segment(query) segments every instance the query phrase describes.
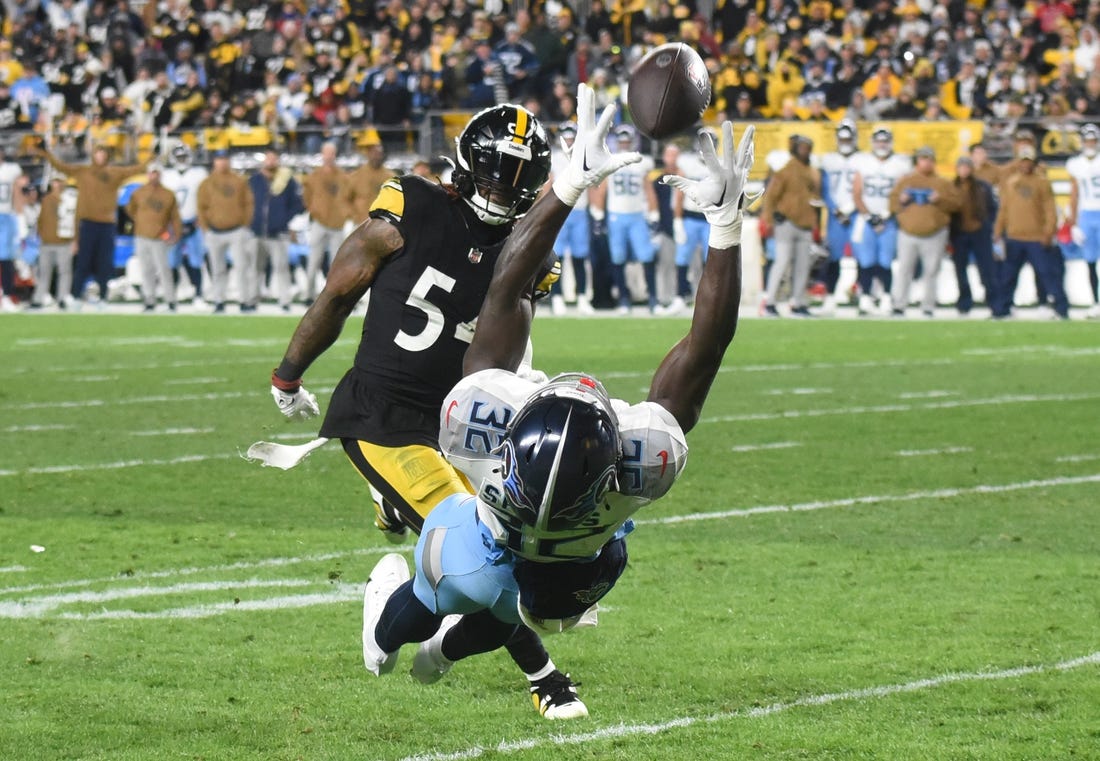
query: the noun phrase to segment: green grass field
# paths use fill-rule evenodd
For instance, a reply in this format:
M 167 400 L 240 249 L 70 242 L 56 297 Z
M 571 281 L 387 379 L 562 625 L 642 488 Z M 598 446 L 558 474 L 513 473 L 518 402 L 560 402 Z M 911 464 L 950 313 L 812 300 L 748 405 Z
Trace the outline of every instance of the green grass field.
M 335 445 L 319 450 L 292 472 L 263 469 L 238 456 L 254 440 L 306 441 L 317 426 L 283 421 L 268 394 L 268 379 L 296 322 L 289 318 L 16 315 L 0 320 L 5 376 L 0 395 L 0 759 L 421 759 L 1027 759 L 1100 758 L 1100 386 L 1100 332 L 1088 323 L 745 321 L 690 440 L 689 467 L 669 497 L 639 514 L 627 574 L 606 601 L 598 627 L 547 641 L 557 664 L 579 681 L 591 718 L 555 725 L 533 712 L 521 676 L 502 652 L 462 662 L 439 684 L 426 688 L 407 676 L 411 647 L 393 674 L 380 680 L 362 670 L 360 641 L 362 581 L 387 546 L 369 525 L 366 489 Z M 603 378 L 614 396 L 643 399 L 654 366 L 688 324 L 682 320 L 539 320 L 535 322 L 536 365 L 550 372 L 583 369 Z M 306 377 L 323 403 L 355 353 L 359 319 Z

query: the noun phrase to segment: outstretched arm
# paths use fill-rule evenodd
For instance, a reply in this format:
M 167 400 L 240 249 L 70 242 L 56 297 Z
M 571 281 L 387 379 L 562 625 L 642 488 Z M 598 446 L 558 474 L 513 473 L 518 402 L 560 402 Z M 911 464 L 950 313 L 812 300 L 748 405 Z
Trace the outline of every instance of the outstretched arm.
M 606 146 L 606 139 L 616 108 L 612 105 L 607 106 L 596 123 L 594 92 L 582 83 L 578 90 L 578 131 L 570 156 L 570 163 L 560 178 L 556 178 L 551 192 L 543 194 L 514 228 L 497 262 L 493 279 L 480 312 L 474 337 L 464 359 L 465 375 L 487 368 L 516 369 L 522 359 L 529 335 L 533 309 L 529 296 L 532 283 L 550 252 L 558 232 L 580 195 L 626 164 L 637 162 L 641 157 L 636 153 L 610 153 Z
M 736 330 L 741 296 L 741 228 L 744 185 L 754 161 L 753 126 L 747 127 L 734 153 L 732 123 L 723 123 L 723 157 L 720 161 L 709 137 L 700 152 L 708 170 L 708 179 L 697 181 L 667 175 L 663 181 L 679 189 L 701 207 L 711 226 L 709 251 L 696 295 L 694 314 L 688 334 L 672 348 L 658 368 L 652 381 L 648 400 L 659 404 L 672 413 L 685 433 L 697 423 L 702 406 Z
M 372 218 L 357 227 L 338 249 L 322 291 L 298 324 L 281 363 L 272 375 L 272 394 L 281 411 L 288 417 L 308 418 L 320 413 L 314 396 L 301 387 L 301 378 L 310 365 L 337 340 L 348 316 L 368 289 L 385 259 L 404 245 L 404 240 L 397 228 L 385 220 Z

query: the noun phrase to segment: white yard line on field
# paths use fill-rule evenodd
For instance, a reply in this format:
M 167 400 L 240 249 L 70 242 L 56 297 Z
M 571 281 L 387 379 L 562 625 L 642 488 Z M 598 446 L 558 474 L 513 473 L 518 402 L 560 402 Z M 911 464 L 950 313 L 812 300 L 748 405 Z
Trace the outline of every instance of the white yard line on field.
M 129 435 L 143 437 L 152 437 L 173 435 L 205 434 L 214 432 L 216 428 L 192 428 L 184 427 L 182 428 L 169 428 L 157 430 L 135 431 L 131 431 Z
M 167 459 L 142 459 L 82 465 L 66 465 L 35 467 L 28 468 L 21 470 L 0 470 L 0 477 L 24 475 L 36 475 L 123 469 L 134 467 L 174 465 L 232 458 L 238 456 L 234 453 L 223 453 L 210 455 L 188 455 Z
M 572 734 L 556 734 L 519 740 L 502 741 L 494 745 L 476 746 L 453 752 L 429 752 L 406 757 L 401 761 L 456 761 L 521 752 L 544 746 L 569 746 L 633 736 L 653 735 L 687 727 L 734 720 L 763 718 L 798 708 L 824 706 L 840 702 L 879 699 L 967 682 L 998 681 L 1035 675 L 1069 671 L 1088 666 L 1100 664 L 1100 651 L 1085 656 L 1052 664 L 1013 667 L 999 670 L 970 672 L 951 672 L 908 682 L 811 695 L 789 701 L 734 710 L 706 716 L 683 716 L 656 723 L 638 724 L 619 724 L 588 732 Z
M 972 452 L 974 448 L 965 446 L 949 446 L 936 449 L 914 450 L 898 450 L 895 454 L 901 457 L 911 457 Z
M 249 390 L 251 391 L 235 391 L 200 393 L 155 395 L 112 399 L 61 400 L 46 402 L 32 402 L 20 403 L 8 408 L 9 411 L 32 409 L 72 408 L 169 403 L 204 401 L 214 401 L 266 395 L 264 391 Z M 334 389 L 329 386 L 310 385 L 314 393 L 327 394 Z
M 797 395 L 805 395 L 828 394 L 832 393 L 832 389 L 828 388 L 780 388 L 778 389 L 770 389 L 763 392 L 762 394 L 774 396 Z
M 61 613 L 56 618 L 81 620 L 126 619 L 188 619 L 205 618 L 235 612 L 281 610 L 296 608 L 311 607 L 318 605 L 342 603 L 362 598 L 362 587 L 351 585 L 341 584 L 326 592 L 250 600 L 205 604 L 151 611 L 117 610 L 106 610 L 89 613 Z
M 219 377 L 190 377 L 192 378 L 173 379 L 165 380 L 163 385 L 197 385 L 221 383 L 225 383 L 229 382 L 227 378 Z
M 27 425 L 15 425 L 0 429 L 0 432 L 7 433 L 14 433 L 37 432 L 67 430 L 74 428 L 76 426 L 61 424 L 29 424 Z
M 24 572 L 28 570 L 28 568 L 24 566 L 20 565 L 13 565 L 11 566 L 0 567 L 0 573 L 11 573 Z
M 1055 462 L 1085 462 L 1100 459 L 1100 454 L 1080 454 L 1078 455 L 1068 455 L 1055 458 Z
M 910 392 L 903 392 L 898 394 L 898 398 L 904 400 L 928 398 L 942 398 L 950 396 L 959 396 L 959 391 L 937 390 L 928 390 L 930 391 Z
M 323 582 L 319 580 L 287 579 L 250 579 L 238 581 L 195 582 L 163 586 L 144 586 L 117 588 L 104 591 L 91 591 L 71 592 L 19 600 L 0 600 L 0 618 L 37 618 L 61 606 L 84 603 L 99 603 L 125 599 L 144 598 L 175 594 L 190 594 L 204 592 L 277 587 L 297 587 L 314 586 Z
M 107 382 L 113 382 L 119 380 L 120 376 L 114 375 L 90 375 L 86 376 L 76 376 L 72 378 L 73 382 L 78 383 Z
M 773 450 L 791 448 L 801 446 L 801 442 L 786 441 L 784 442 L 779 442 L 751 445 L 742 445 L 732 447 L 730 451 L 738 453 L 766 450 Z
M 1053 402 L 1073 402 L 1100 399 L 1100 393 L 1080 393 L 1082 394 L 1014 395 L 1007 395 L 985 398 L 909 404 L 902 403 L 853 407 L 803 410 L 789 410 L 777 412 L 750 413 L 707 417 L 699 420 L 699 424 L 712 423 L 745 422 L 845 415 L 895 413 L 921 410 L 950 409 L 968 407 Z
M 683 523 L 705 520 L 748 517 L 761 514 L 807 511 L 877 503 L 952 498 L 973 494 L 990 494 L 1042 488 L 1048 488 L 1100 482 L 1100 473 L 1090 475 L 1044 479 L 1002 484 L 986 484 L 960 488 L 934 490 L 901 494 L 851 497 L 833 500 L 781 505 L 767 505 L 732 510 L 690 514 L 635 521 L 638 525 Z M 201 567 L 187 567 L 148 572 L 138 572 L 130 576 L 111 576 L 0 588 L 0 595 L 10 595 L 43 590 L 55 590 L 111 583 L 142 581 L 160 578 L 175 578 L 193 575 L 279 567 L 309 563 L 320 563 L 357 556 L 385 554 L 396 550 L 390 546 L 366 548 L 298 557 L 280 557 Z M 413 547 L 409 544 L 402 551 L 411 552 Z
M 225 358 L 221 360 L 215 357 L 210 357 L 200 360 L 181 360 L 166 362 L 121 363 L 96 368 L 104 371 L 123 371 L 160 370 L 193 367 L 209 367 L 216 364 L 220 361 L 237 365 L 244 363 L 266 363 L 272 361 L 270 356 L 252 358 L 242 357 Z M 11 370 L 10 374 L 25 374 L 31 372 L 38 374 L 45 372 L 73 374 L 89 370 L 86 365 L 77 367 L 58 365 L 45 367 L 34 367 L 26 366 Z
M 983 347 L 963 350 L 959 353 L 965 356 L 1013 356 L 1023 354 L 1033 354 L 1054 355 L 1062 357 L 1081 356 L 1090 356 L 1100 353 L 1100 347 L 1069 347 L 1057 345 L 1038 345 L 1028 346 L 1001 347 Z
M 403 548 L 396 548 L 392 545 L 381 547 L 364 548 L 328 553 L 298 556 L 268 558 L 209 566 L 177 568 L 145 572 L 139 571 L 127 576 L 114 575 L 105 577 L 79 579 L 53 583 L 32 584 L 16 587 L 0 588 L 0 594 L 6 595 L 45 590 L 56 590 L 111 583 L 118 583 L 180 577 L 212 573 L 222 573 L 265 568 L 277 568 L 300 564 L 321 563 L 353 557 L 387 554 L 394 551 L 411 553 L 413 548 L 411 544 Z
M 932 499 L 946 499 L 975 494 L 992 494 L 1035 489 L 1077 485 L 1091 483 L 1100 483 L 1100 473 L 1082 476 L 1068 476 L 1001 484 L 985 484 L 968 487 L 937 489 L 899 494 L 872 495 L 780 505 L 765 505 L 741 509 L 687 514 L 635 521 L 636 525 L 659 524 L 672 524 L 710 520 L 745 517 L 764 514 L 798 512 L 847 507 L 859 505 Z

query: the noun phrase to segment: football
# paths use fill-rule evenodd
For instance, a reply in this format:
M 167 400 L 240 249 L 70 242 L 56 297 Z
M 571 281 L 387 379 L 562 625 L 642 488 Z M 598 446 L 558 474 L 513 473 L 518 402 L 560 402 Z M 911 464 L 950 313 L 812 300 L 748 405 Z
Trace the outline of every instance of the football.
M 708 71 L 701 57 L 688 45 L 681 43 L 669 43 L 657 47 L 640 60 L 631 72 L 627 96 L 628 107 L 634 124 L 639 131 L 653 139 L 664 139 L 694 125 L 710 101 L 711 89 Z

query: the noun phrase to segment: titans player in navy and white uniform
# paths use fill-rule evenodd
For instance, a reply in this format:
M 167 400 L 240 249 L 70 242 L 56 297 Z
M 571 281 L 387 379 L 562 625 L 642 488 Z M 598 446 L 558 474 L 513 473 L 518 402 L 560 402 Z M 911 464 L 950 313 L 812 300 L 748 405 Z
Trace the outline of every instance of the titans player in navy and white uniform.
M 853 192 L 857 145 L 857 132 L 854 122 L 845 119 L 838 126 L 836 132 L 837 150 L 825 154 L 822 158 L 821 167 L 823 174 L 823 199 L 828 211 L 826 238 L 829 255 L 825 279 L 826 295 L 822 311 L 832 312 L 836 305 L 836 289 L 839 278 L 840 264 L 846 249 L 850 244 L 853 222 L 856 211 Z
M 610 177 L 600 188 L 592 204 L 594 218 L 601 219 L 606 213 L 606 226 L 614 283 L 618 293 L 620 313 L 628 313 L 631 305 L 631 296 L 626 283 L 625 266 L 631 257 L 643 265 L 651 312 L 655 311 L 657 305 L 655 256 L 656 250 L 650 228 L 659 224 L 659 211 L 655 192 L 646 178 L 655 167 L 652 159 L 644 157 L 641 161 L 627 166 Z M 620 125 L 614 129 L 614 141 L 617 152 L 624 153 L 636 150 L 637 132 L 629 125 Z
M 22 188 L 27 183 L 23 171 L 18 163 L 8 161 L 4 149 L 0 146 L 0 306 L 5 312 L 16 309 L 10 295 L 14 293 L 15 269 L 14 261 L 19 240 L 19 213 L 21 209 Z
M 1100 293 L 1098 289 L 1098 262 L 1100 258 L 1100 129 L 1094 124 L 1086 124 L 1081 129 L 1082 153 L 1069 159 L 1065 167 L 1072 180 L 1070 191 L 1070 208 L 1069 223 L 1075 227 L 1074 232 L 1089 270 L 1090 290 L 1094 302 L 1087 315 L 1091 318 L 1100 317 Z
M 686 449 L 683 436 L 695 423 L 736 328 L 740 298 L 741 193 L 753 160 L 753 128 L 749 126 L 734 156 L 732 124 L 724 123 L 724 158 L 710 157 L 711 172 L 703 182 L 670 176 L 665 180 L 694 198 L 711 223 L 710 251 L 702 275 L 690 330 L 657 368 L 647 401 L 634 405 L 609 401 L 596 379 L 578 374 L 533 387 L 507 371 L 518 366 L 530 330 L 531 310 L 522 293 L 574 202 L 600 171 L 614 170 L 620 154 L 610 155 L 601 139 L 615 111 L 611 105 L 595 126 L 593 93 L 581 84 L 578 100 L 578 137 L 570 169 L 522 220 L 508 243 L 479 318 L 478 329 L 464 364 L 467 374 L 441 409 L 441 444 L 456 463 L 482 479 L 478 496 L 448 498 L 429 515 L 417 546 L 415 578 L 410 579 L 405 559 L 394 553 L 383 558 L 372 573 L 364 601 L 364 657 L 369 669 L 380 674 L 393 670 L 402 644 L 422 642 L 411 671 L 424 683 L 439 679 L 456 660 L 500 646 L 521 621 L 550 633 L 593 621 L 593 607 L 618 580 L 626 564 L 625 540 L 633 513 L 666 493 L 682 470 Z M 462 614 L 458 620 L 443 626 L 445 614 Z
M 197 224 L 198 211 L 197 200 L 199 185 L 209 176 L 206 169 L 192 165 L 192 153 L 189 147 L 178 143 L 171 152 L 172 164 L 162 172 L 161 183 L 176 195 L 183 229 L 178 241 L 169 250 L 169 265 L 174 277 L 178 277 L 178 269 L 183 266 L 195 290 L 194 304 L 200 305 L 202 301 L 202 274 L 205 251 L 201 230 Z
M 587 295 L 587 273 L 586 268 L 590 250 L 589 193 L 583 193 L 566 220 L 555 241 L 554 250 L 561 257 L 563 268 L 566 255 L 570 258 L 575 284 L 577 311 L 582 314 L 591 314 L 593 310 Z M 551 151 L 551 177 L 559 176 L 570 161 L 565 149 L 571 149 L 576 135 L 576 125 L 570 122 L 559 125 L 557 132 L 561 145 Z M 554 314 L 565 314 L 565 304 L 560 281 L 554 284 L 551 296 L 551 307 Z
M 456 140 L 457 162 L 451 186 L 410 174 L 384 183 L 365 221 L 341 244 L 321 292 L 298 325 L 283 360 L 272 376 L 272 396 L 287 417 L 309 417 L 320 413 L 315 397 L 301 386 L 301 375 L 339 336 L 345 320 L 369 288 L 370 297 L 355 363 L 335 388 L 321 431 L 322 438 L 339 438 L 347 456 L 366 481 L 374 502 L 375 522 L 388 539 L 400 541 L 410 528 L 417 533 L 433 508 L 450 495 L 470 496 L 474 489 L 466 477 L 443 458 L 438 449 L 439 411 L 444 398 L 462 375 L 462 364 L 498 257 L 515 221 L 530 208 L 550 171 L 550 150 L 542 126 L 525 108 L 505 104 L 476 113 Z M 584 708 L 567 677 L 558 672 L 536 634 L 523 627 L 508 644 L 509 652 L 533 685 L 565 717 Z M 550 282 L 539 282 L 537 290 L 548 291 Z M 534 277 L 526 292 L 530 300 Z
M 883 291 L 880 309 L 884 314 L 890 314 L 892 309 L 889 295 L 892 285 L 892 264 L 896 254 L 898 226 L 889 209 L 889 196 L 897 180 L 913 171 L 911 160 L 907 157 L 894 153 L 892 131 L 883 127 L 872 132 L 872 151 L 855 155 L 853 162 L 855 173 L 852 192 L 855 207 L 859 213 L 853 225 L 851 239 L 859 267 L 858 280 L 861 289 L 859 312 L 866 315 L 873 307 L 872 289 L 876 278 L 880 281 Z

